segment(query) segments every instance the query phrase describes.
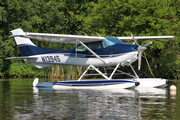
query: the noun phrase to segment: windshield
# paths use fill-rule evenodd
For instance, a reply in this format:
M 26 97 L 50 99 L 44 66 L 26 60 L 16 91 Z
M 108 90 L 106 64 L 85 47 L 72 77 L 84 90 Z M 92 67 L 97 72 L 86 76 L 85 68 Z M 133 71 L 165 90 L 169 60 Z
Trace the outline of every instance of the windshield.
M 105 37 L 105 38 L 102 42 L 104 48 L 108 47 L 109 46 L 115 45 L 115 44 L 119 43 L 123 44 L 123 42 L 117 38 L 115 37 Z

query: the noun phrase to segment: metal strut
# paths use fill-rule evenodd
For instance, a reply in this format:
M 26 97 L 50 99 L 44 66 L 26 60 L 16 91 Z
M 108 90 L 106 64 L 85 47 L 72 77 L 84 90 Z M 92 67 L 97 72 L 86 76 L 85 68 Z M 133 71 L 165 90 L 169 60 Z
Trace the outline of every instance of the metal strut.
M 131 64 L 129 64 L 129 65 L 137 78 L 139 79 L 139 77 L 135 71 Z
M 137 76 L 132 75 L 129 73 L 127 73 L 117 69 L 116 71 L 122 74 L 124 74 L 134 78 Z M 113 69 L 115 68 L 109 67 L 108 66 L 109 69 Z
M 95 70 L 106 79 L 109 80 L 111 79 L 109 78 L 95 67 L 96 66 L 90 65 L 89 66 L 85 71 L 80 77 L 78 80 L 79 82 L 81 79 L 91 67 L 92 68 Z
M 112 77 L 116 71 L 120 64 L 118 63 L 112 73 L 109 78 L 112 79 Z
M 108 75 L 105 66 L 104 69 L 105 73 L 103 73 L 94 66 L 93 65 L 89 65 L 88 67 L 80 77 L 78 80 L 79 81 L 80 81 L 82 77 L 86 74 L 87 76 L 86 72 L 87 74 L 87 71 L 91 69 L 92 67 L 92 69 L 97 71 L 99 74 L 97 74 L 102 76 L 107 80 L 111 80 L 116 71 L 120 72 L 122 74 L 128 75 L 128 76 L 139 79 L 139 77 L 130 63 L 129 66 L 130 66 L 132 70 L 135 75 L 136 76 L 129 74 L 131 73 L 128 73 L 118 70 L 118 68 L 120 65 L 121 64 L 117 64 L 115 68 L 109 67 L 107 68 L 112 69 L 114 69 L 110 76 L 108 78 Z M 92 75 L 98 75 L 96 74 L 89 74 Z

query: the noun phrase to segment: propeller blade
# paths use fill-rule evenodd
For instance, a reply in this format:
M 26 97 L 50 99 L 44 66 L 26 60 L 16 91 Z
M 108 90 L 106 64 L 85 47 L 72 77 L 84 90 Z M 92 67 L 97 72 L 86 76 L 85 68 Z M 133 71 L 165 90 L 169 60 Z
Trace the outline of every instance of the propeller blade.
M 132 34 L 131 32 L 131 36 L 136 44 L 139 45 L 137 41 Z
M 139 46 L 138 53 L 138 70 L 140 70 L 141 66 L 141 62 L 142 52 L 146 49 L 148 49 L 146 48 L 154 42 L 151 41 L 147 43 L 143 46 L 140 46 L 137 41 L 132 34 L 131 32 L 131 36 L 136 44 Z
M 152 41 L 149 42 L 144 45 L 146 47 L 147 47 L 153 43 Z
M 140 70 L 141 66 L 141 53 L 142 55 L 141 51 L 139 51 L 138 60 L 138 70 Z

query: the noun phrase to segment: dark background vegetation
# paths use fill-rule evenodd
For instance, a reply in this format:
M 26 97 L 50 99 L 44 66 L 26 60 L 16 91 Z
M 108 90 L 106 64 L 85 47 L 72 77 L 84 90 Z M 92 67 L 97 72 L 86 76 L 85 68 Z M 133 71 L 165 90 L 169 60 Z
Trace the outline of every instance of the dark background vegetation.
M 10 31 L 17 28 L 21 28 L 27 32 L 51 33 L 60 34 L 64 34 L 83 35 L 83 31 L 88 35 L 97 36 L 96 32 L 103 36 L 130 36 L 130 32 L 135 36 L 153 36 L 172 35 L 176 37 L 174 39 L 159 41 L 153 40 L 154 43 L 145 51 L 155 77 L 160 77 L 172 79 L 180 77 L 180 69 L 179 65 L 180 61 L 179 56 L 180 45 L 179 41 L 180 29 L 180 0 L 2 0 L 0 2 L 0 76 L 3 77 L 31 77 L 35 76 L 44 77 L 70 77 L 77 78 L 85 68 L 80 66 L 62 66 L 62 65 L 38 69 L 30 63 L 24 63 L 23 61 L 5 60 L 3 59 L 7 57 L 21 56 L 13 38 L 7 38 L 11 35 Z M 75 45 L 69 44 L 51 43 L 33 40 L 33 41 L 38 47 L 61 49 L 63 50 L 72 48 Z M 143 59 L 142 67 L 138 74 L 142 77 L 152 77 L 147 66 L 145 59 Z M 150 41 L 139 41 L 139 44 L 143 45 Z M 135 61 L 134 66 L 137 71 L 137 64 Z M 124 70 L 129 71 L 129 67 L 125 67 Z

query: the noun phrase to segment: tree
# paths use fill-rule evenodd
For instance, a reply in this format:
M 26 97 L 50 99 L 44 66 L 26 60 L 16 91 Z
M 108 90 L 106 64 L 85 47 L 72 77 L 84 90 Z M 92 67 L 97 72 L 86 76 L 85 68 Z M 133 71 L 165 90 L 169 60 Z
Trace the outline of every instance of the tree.
M 169 35 L 175 36 L 175 39 L 171 40 L 159 41 L 153 40 L 154 44 L 152 45 L 146 50 L 148 59 L 149 59 L 151 66 L 157 77 L 174 78 L 173 76 L 179 71 L 177 64 L 179 64 L 179 59 L 178 55 L 179 49 L 179 30 L 180 32 L 179 24 L 180 26 L 179 17 L 179 7 L 173 3 L 177 3 L 177 1 L 168 1 L 154 0 L 150 1 L 146 0 L 139 0 L 117 1 L 119 0 L 105 1 L 100 0 L 96 3 L 91 4 L 93 7 L 88 15 L 83 21 L 84 31 L 87 31 L 93 34 L 95 34 L 91 32 L 97 31 L 103 36 L 130 36 L 130 33 L 133 33 L 134 36 Z M 150 41 L 142 41 L 138 43 L 143 45 Z M 147 77 L 151 75 L 149 73 L 145 75 Z M 145 66 L 142 70 L 147 69 Z M 171 67 L 175 65 L 177 67 Z M 173 58 L 171 60 L 168 58 Z
M 23 1 L 13 0 L 0 1 L 0 62 L 0 76 L 4 75 L 9 76 L 10 74 L 10 69 L 15 69 L 10 65 L 15 65 L 19 63 L 18 61 L 4 61 L 4 58 L 11 56 L 20 56 L 20 53 L 13 38 L 7 38 L 11 35 L 10 31 L 17 28 L 21 28 L 25 31 L 33 32 L 46 33 L 73 34 L 80 35 L 84 32 L 89 35 L 96 35 L 95 32 L 97 32 L 102 36 L 130 36 L 130 32 L 135 36 L 165 35 L 172 35 L 176 38 L 172 40 L 159 41 L 153 40 L 154 44 L 148 47 L 148 50 L 146 50 L 146 54 L 151 66 L 154 73 L 156 77 L 160 77 L 171 78 L 179 77 L 180 69 L 178 66 L 180 61 L 179 58 L 179 50 L 180 21 L 180 9 L 179 0 L 132 0 L 105 0 L 107 1 L 99 0 L 65 0 L 61 1 L 49 0 L 27 0 Z M 69 49 L 76 45 L 72 44 L 56 43 L 45 42 L 33 40 L 33 41 L 37 46 L 45 48 L 65 49 Z M 146 64 L 144 59 L 142 65 L 143 63 L 142 71 L 147 71 L 148 67 L 144 65 Z M 139 44 L 143 45 L 150 41 L 139 41 Z M 143 76 L 149 77 L 151 73 L 145 72 Z M 45 72 L 49 71 L 49 68 L 45 68 L 43 74 L 47 74 Z M 29 69 L 34 69 L 36 68 L 29 67 Z M 141 71 L 138 72 L 141 74 Z

